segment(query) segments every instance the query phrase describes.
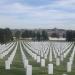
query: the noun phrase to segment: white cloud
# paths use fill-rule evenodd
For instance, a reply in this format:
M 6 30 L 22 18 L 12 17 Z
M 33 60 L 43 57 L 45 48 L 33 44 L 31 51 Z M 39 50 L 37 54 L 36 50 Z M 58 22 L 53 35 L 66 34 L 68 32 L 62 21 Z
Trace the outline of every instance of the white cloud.
M 48 24 L 46 25 L 50 24 L 58 27 L 60 25 L 64 26 L 62 25 L 65 24 L 63 25 L 67 24 L 65 25 L 69 24 L 71 27 L 71 24 L 73 24 L 74 26 L 75 21 L 74 23 L 75 17 L 75 0 L 59 0 L 51 4 L 47 5 L 37 6 L 38 7 L 34 6 L 36 7 L 32 6 L 19 3 L 3 4 L 5 3 L 0 1 L 1 5 L 0 6 L 0 11 L 1 15 L 0 16 L 0 20 L 1 24 L 8 24 L 6 25 L 11 24 L 15 25 L 14 24 L 18 25 L 23 24 L 28 24 L 32 25 L 33 23 L 33 25 L 36 24 L 36 25 L 39 24 L 39 25 L 42 24 L 41 28 L 42 26 L 43 28 L 43 24 Z M 24 17 L 22 20 L 17 18 L 19 18 L 20 17 Z M 68 10 L 74 10 L 73 12 L 69 12 Z M 20 15 L 21 13 L 22 15 L 22 16 Z M 71 23 L 69 22 L 73 22 Z M 13 27 L 12 25 L 11 27 Z
M 1 5 L 0 8 L 1 11 L 0 12 L 5 13 L 24 13 L 31 9 L 31 7 L 22 5 L 23 4 L 18 3 L 15 3 L 11 4 Z

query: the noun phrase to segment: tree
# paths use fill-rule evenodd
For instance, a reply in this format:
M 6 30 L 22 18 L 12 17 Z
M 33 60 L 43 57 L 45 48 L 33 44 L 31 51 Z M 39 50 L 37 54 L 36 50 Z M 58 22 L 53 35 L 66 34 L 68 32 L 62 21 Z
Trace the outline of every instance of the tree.
M 0 29 L 0 43 L 4 43 L 4 30 L 2 29 Z
M 29 36 L 28 30 L 25 30 L 22 34 L 22 38 L 28 38 Z
M 66 41 L 75 41 L 75 31 L 69 30 L 66 32 Z
M 22 38 L 32 38 L 34 36 L 34 32 L 33 32 L 30 30 L 26 30 L 22 33 L 21 37 L 22 35 Z
M 13 38 L 11 30 L 8 28 L 6 28 L 4 33 L 5 37 L 5 41 L 7 41 L 5 42 L 13 40 Z
M 32 33 L 31 37 L 34 38 L 36 37 L 36 34 L 33 30 Z
M 21 35 L 20 31 L 16 31 L 15 35 L 16 39 L 19 39 Z
M 38 31 L 36 35 L 37 40 L 40 41 L 41 39 L 41 35 L 39 31 Z
M 42 40 L 48 40 L 48 36 L 47 32 L 43 30 L 42 33 Z
M 4 29 L 0 29 L 0 41 L 1 43 L 5 43 L 13 40 L 13 38 L 11 30 L 8 28 Z

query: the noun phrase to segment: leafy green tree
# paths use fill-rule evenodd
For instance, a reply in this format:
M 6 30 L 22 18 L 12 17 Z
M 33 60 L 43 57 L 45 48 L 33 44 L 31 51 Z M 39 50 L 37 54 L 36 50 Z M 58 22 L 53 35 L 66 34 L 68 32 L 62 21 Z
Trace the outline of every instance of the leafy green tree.
M 16 31 L 15 34 L 16 39 L 19 39 L 21 35 L 21 32 L 20 31 Z
M 43 41 L 48 40 L 48 36 L 47 32 L 43 30 L 42 33 L 42 40 L 45 40 Z
M 28 38 L 29 36 L 28 30 L 25 30 L 22 34 L 22 38 Z
M 75 41 L 75 31 L 69 30 L 66 32 L 66 41 Z
M 11 30 L 8 28 L 4 29 L 0 29 L 0 43 L 5 43 L 13 40 L 13 38 Z
M 6 28 L 4 33 L 5 37 L 5 41 L 7 41 L 5 42 L 13 40 L 13 38 L 11 30 L 8 28 Z
M 41 39 L 41 35 L 39 31 L 38 30 L 36 37 L 37 35 L 37 40 L 40 41 Z

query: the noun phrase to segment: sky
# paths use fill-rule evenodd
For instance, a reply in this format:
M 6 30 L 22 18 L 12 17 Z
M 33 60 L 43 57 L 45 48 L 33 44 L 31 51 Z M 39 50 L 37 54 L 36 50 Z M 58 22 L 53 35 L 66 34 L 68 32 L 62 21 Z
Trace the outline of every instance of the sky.
M 42 28 L 47 29 L 56 28 L 67 29 L 71 29 L 75 30 L 75 0 L 0 0 L 0 28 L 8 28 L 6 27 L 13 29 L 24 29 L 28 28 L 26 29 Z

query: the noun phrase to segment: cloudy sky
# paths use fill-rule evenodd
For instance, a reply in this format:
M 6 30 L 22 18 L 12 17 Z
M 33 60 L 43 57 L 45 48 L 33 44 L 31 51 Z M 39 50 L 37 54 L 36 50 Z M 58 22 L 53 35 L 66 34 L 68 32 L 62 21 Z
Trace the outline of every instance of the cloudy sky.
M 30 29 L 35 28 L 53 28 L 57 27 L 55 28 L 70 29 L 75 29 L 75 0 L 0 0 L 0 28 L 6 28 L 4 27 L 15 28 L 26 28 Z

